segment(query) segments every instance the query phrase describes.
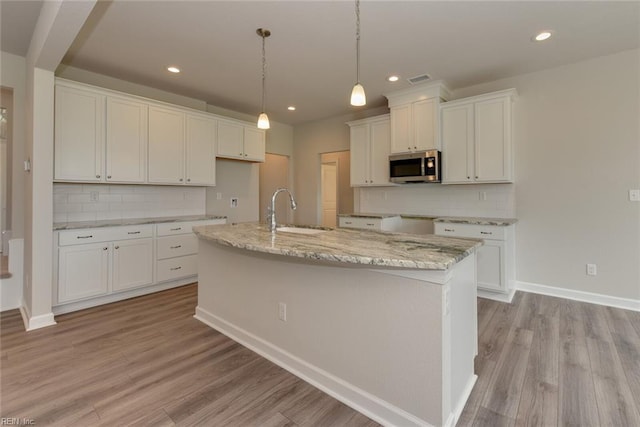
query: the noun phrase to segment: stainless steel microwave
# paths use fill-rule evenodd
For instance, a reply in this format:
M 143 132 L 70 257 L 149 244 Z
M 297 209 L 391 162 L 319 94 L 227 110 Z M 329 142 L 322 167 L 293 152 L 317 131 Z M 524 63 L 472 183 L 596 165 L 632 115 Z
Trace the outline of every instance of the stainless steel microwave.
M 429 182 L 437 183 L 441 181 L 441 166 L 440 153 L 437 149 L 418 152 L 394 155 L 389 156 L 390 168 L 390 181 L 396 183 L 406 183 Z

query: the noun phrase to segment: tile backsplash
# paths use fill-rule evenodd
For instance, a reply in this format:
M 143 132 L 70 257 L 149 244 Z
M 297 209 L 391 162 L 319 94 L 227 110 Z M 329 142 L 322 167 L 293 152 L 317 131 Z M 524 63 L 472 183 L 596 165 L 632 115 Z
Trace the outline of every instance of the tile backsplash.
M 53 183 L 53 194 L 54 222 L 105 220 L 127 218 L 150 218 L 187 215 L 200 215 L 205 214 L 206 202 L 206 187 L 193 187 L 138 185 L 94 184 L 77 184 Z
M 359 212 L 412 214 L 416 215 L 514 218 L 516 217 L 515 190 L 515 184 L 483 184 L 461 185 L 421 184 L 406 184 L 394 187 L 361 188 L 359 192 Z

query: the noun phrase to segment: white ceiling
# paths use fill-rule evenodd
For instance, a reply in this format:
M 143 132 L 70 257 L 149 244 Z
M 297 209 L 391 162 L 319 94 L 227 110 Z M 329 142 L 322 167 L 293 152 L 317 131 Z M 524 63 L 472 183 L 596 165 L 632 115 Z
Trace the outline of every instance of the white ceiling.
M 68 65 L 197 98 L 218 106 L 255 115 L 261 110 L 261 38 L 254 32 L 259 26 L 271 30 L 272 36 L 267 39 L 267 112 L 272 120 L 294 124 L 345 113 L 357 109 L 348 105 L 350 91 L 355 81 L 355 10 L 353 1 L 138 1 L 111 0 L 99 2 L 63 61 Z M 453 89 L 640 47 L 640 1 L 566 1 L 497 1 L 381 1 L 363 0 L 361 4 L 361 81 L 367 93 L 368 108 L 386 105 L 384 93 L 409 86 L 405 79 L 428 72 L 433 79 L 443 79 Z M 25 46 L 23 28 L 42 2 L 10 2 L 2 0 L 2 49 L 21 54 L 16 46 Z M 553 30 L 554 37 L 543 43 L 532 43 L 531 36 L 544 29 Z M 175 76 L 166 71 L 167 65 L 177 65 L 184 71 Z M 393 72 L 403 79 L 393 85 L 384 79 Z M 298 111 L 288 112 L 287 105 L 295 105 Z

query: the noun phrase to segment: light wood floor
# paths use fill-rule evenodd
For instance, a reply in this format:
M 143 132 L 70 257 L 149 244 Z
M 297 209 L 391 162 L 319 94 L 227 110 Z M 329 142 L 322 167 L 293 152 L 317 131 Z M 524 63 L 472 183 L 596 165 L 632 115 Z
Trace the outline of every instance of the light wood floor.
M 232 426 L 376 426 L 374 422 L 192 318 L 198 289 L 193 285 L 57 317 L 58 325 L 26 333 L 18 311 L 2 312 L 0 328 L 1 361 L 0 416 L 34 419 L 36 425 L 91 426 L 164 426 L 181 425 Z M 632 312 L 518 292 L 512 305 L 479 299 L 479 353 L 475 363 L 479 378 L 457 426 L 483 425 L 490 426 L 513 425 L 640 426 L 640 313 Z

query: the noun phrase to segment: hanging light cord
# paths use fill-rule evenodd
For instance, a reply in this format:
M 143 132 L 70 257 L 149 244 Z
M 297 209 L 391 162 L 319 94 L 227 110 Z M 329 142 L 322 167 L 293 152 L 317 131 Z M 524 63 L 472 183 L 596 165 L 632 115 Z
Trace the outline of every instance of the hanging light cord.
M 361 83 L 359 82 L 360 59 L 360 15 L 359 0 L 356 0 L 355 4 L 356 22 L 356 54 L 357 60 L 356 64 L 357 78 L 357 84 Z
M 266 58 L 265 39 L 265 35 L 263 32 L 262 37 L 262 112 L 266 111 L 265 110 L 266 84 L 265 86 L 266 76 Z

